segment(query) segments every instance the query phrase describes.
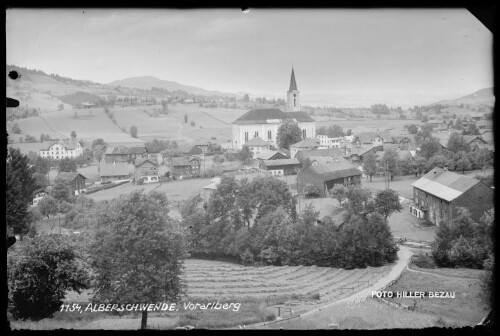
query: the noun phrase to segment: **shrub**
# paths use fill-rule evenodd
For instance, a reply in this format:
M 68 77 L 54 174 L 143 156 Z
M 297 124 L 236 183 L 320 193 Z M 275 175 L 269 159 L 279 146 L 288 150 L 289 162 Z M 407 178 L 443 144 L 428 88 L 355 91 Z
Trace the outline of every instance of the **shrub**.
M 240 254 L 240 259 L 243 265 L 248 266 L 250 266 L 254 264 L 254 258 L 253 254 L 248 250 L 250 249 L 246 249 L 243 253 Z
M 141 178 L 137 180 L 137 184 L 140 185 L 144 184 L 144 180 L 145 179 Z
M 413 264 L 414 264 L 421 268 L 436 268 L 436 265 L 434 260 L 432 257 L 422 253 L 421 253 L 416 256 L 414 256 L 412 260 Z
M 304 189 L 304 194 L 306 198 L 315 198 L 320 197 L 321 193 L 318 187 L 312 184 L 307 184 Z

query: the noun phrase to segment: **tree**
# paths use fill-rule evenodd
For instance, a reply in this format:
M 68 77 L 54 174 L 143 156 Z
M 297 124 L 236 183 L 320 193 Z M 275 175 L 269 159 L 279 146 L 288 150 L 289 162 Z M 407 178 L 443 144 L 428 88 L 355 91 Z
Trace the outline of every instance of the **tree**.
M 465 170 L 470 170 L 471 168 L 471 164 L 468 158 L 466 157 L 460 157 L 455 163 L 455 169 L 458 171 L 462 171 L 463 174 L 465 174 Z
M 28 212 L 28 208 L 37 192 L 41 190 L 41 187 L 34 176 L 34 168 L 30 166 L 28 157 L 20 152 L 20 150 L 12 147 L 8 147 L 6 166 L 6 226 L 14 231 L 14 234 L 24 234 L 28 233 L 31 222 L 30 216 Z
M 466 141 L 463 136 L 457 133 L 452 133 L 448 141 L 447 145 L 447 149 L 455 153 L 462 151 L 468 152 L 469 151 L 469 147 Z
M 59 172 L 76 172 L 77 170 L 77 165 L 74 159 L 68 157 L 61 159 L 59 162 L 58 168 Z
M 51 215 L 55 215 L 57 214 L 59 209 L 57 200 L 51 196 L 46 196 L 40 200 L 37 206 L 41 214 L 45 217 L 50 218 Z
M 168 103 L 167 101 L 162 99 L 161 101 L 163 113 L 166 114 L 168 111 Z
M 433 139 L 428 140 L 424 140 L 420 147 L 420 155 L 426 159 L 428 160 L 429 159 L 440 151 L 442 147 L 441 146 L 437 139 L 431 138 Z
M 187 123 L 188 121 L 188 116 L 186 113 L 184 116 L 184 123 Z
M 304 196 L 307 198 L 316 198 L 320 196 L 321 195 L 321 191 L 320 190 L 316 185 L 312 184 L 307 184 L 304 188 Z
M 409 134 L 417 134 L 418 130 L 417 126 L 415 125 L 410 125 L 409 124 L 408 129 Z
M 91 150 L 95 150 L 94 149 L 97 145 L 101 145 L 102 146 L 107 147 L 107 143 L 101 138 L 100 138 L 93 140 L 91 144 Z
M 101 161 L 106 151 L 106 146 L 102 145 L 97 145 L 93 148 L 92 153 L 93 151 L 93 156 L 97 161 Z
M 14 123 L 14 124 L 12 128 L 12 132 L 15 134 L 21 134 L 22 132 L 20 128 L 17 123 Z
M 250 150 L 248 146 L 242 146 L 242 149 L 238 152 L 239 160 L 240 160 L 244 163 L 242 164 L 248 164 L 253 157 L 253 153 Z
M 335 184 L 329 193 L 332 198 L 337 200 L 340 206 L 342 206 L 342 203 L 347 197 L 348 188 L 341 184 Z
M 279 148 L 288 150 L 291 145 L 301 141 L 302 139 L 302 133 L 297 123 L 285 123 L 279 127 L 277 135 L 277 144 Z
M 387 218 L 395 211 L 401 212 L 402 208 L 399 200 L 399 196 L 396 191 L 389 189 L 384 190 L 380 191 L 376 194 L 375 201 L 375 208 L 377 212 L 384 216 L 384 219 L 387 223 Z
M 391 177 L 391 181 L 395 175 L 399 173 L 398 165 L 399 159 L 398 153 L 395 150 L 391 148 L 384 151 L 384 153 L 381 162 L 380 162 L 382 167 L 387 170 Z
M 346 194 L 346 198 L 348 199 L 347 207 L 351 213 L 359 213 L 365 210 L 366 205 L 371 197 L 371 192 L 367 189 L 365 189 L 355 185 L 349 187 Z
M 44 235 L 24 240 L 23 244 L 8 252 L 8 265 L 7 263 L 9 298 L 9 309 L 15 319 L 30 319 L 36 321 L 53 316 L 54 313 L 60 309 L 67 290 L 73 290 L 79 293 L 84 289 L 89 288 L 89 280 L 87 267 L 74 247 L 70 245 L 66 237 L 58 235 Z
M 52 194 L 53 197 L 60 202 L 62 201 L 66 201 L 66 202 L 70 201 L 70 200 L 72 196 L 72 191 L 71 187 L 67 181 L 60 179 L 58 179 L 53 189 Z
M 184 236 L 179 226 L 168 216 L 168 202 L 165 195 L 154 191 L 147 194 L 140 191 L 136 191 L 129 194 L 120 196 L 118 200 L 112 201 L 108 206 L 108 212 L 99 218 L 100 223 L 97 227 L 89 250 L 92 266 L 96 273 L 94 296 L 93 301 L 101 303 L 112 303 L 125 304 L 131 302 L 176 302 L 181 294 L 183 285 L 180 277 L 183 258 L 185 254 L 185 247 Z M 142 310 L 141 329 L 147 329 L 147 310 Z
M 372 177 L 377 171 L 377 166 L 375 153 L 371 151 L 366 155 L 364 156 L 363 161 L 363 168 L 366 175 L 370 177 L 370 182 L 372 182 Z
M 72 139 L 76 139 L 77 135 L 75 131 L 72 131 L 71 133 L 71 137 Z
M 443 169 L 444 168 L 449 166 L 449 160 L 446 156 L 439 154 L 431 157 L 428 162 L 429 167 L 433 168 L 438 167 Z
M 58 105 L 58 111 L 60 111 L 64 110 L 64 105 L 65 104 L 61 103 L 59 104 Z
M 245 102 L 249 102 L 249 95 L 247 94 L 245 94 L 243 98 L 244 103 Z
M 131 126 L 130 130 L 130 134 L 133 138 L 137 138 L 138 134 L 138 130 L 136 126 L 134 125 L 132 126 Z

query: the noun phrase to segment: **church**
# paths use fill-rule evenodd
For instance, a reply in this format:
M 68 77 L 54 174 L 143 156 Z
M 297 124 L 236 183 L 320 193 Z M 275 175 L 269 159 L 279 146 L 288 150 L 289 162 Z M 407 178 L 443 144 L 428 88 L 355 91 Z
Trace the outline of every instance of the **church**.
M 293 67 L 292 70 L 289 89 L 287 93 L 287 113 L 276 108 L 260 109 L 252 109 L 243 115 L 232 123 L 232 134 L 233 138 L 232 145 L 234 149 L 240 149 L 248 142 L 255 138 L 262 140 L 271 145 L 277 147 L 277 135 L 279 127 L 287 122 L 292 122 L 297 123 L 302 132 L 303 139 L 316 137 L 316 128 L 315 121 L 306 113 L 301 111 L 300 98 L 300 92 L 298 91 Z

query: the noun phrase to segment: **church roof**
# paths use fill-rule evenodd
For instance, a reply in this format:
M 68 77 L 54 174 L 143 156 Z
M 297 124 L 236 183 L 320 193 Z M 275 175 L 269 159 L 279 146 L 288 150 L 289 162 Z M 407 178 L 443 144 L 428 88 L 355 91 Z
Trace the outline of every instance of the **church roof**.
M 289 91 L 297 90 L 297 86 L 295 78 L 294 71 L 293 67 L 292 66 L 292 71 L 291 75 L 290 86 Z
M 303 112 L 284 112 L 279 109 L 275 108 L 269 108 L 267 109 L 253 109 L 244 114 L 232 123 L 237 125 L 254 124 L 283 123 L 284 122 L 315 122 L 307 113 Z

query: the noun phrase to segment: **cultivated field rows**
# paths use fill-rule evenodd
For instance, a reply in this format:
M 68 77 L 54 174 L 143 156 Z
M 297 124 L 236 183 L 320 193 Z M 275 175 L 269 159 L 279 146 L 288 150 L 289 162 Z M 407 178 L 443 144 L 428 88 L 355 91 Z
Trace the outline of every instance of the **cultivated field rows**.
M 277 295 L 307 295 L 320 294 L 321 302 L 340 298 L 373 284 L 390 271 L 391 265 L 375 268 L 370 267 L 363 269 L 346 270 L 335 268 L 308 266 L 288 266 L 246 267 L 239 265 L 228 264 L 211 267 L 210 261 L 205 265 L 189 259 L 184 266 L 183 278 L 187 284 L 187 295 L 195 297 L 226 296 L 241 297 L 246 296 L 261 297 Z

